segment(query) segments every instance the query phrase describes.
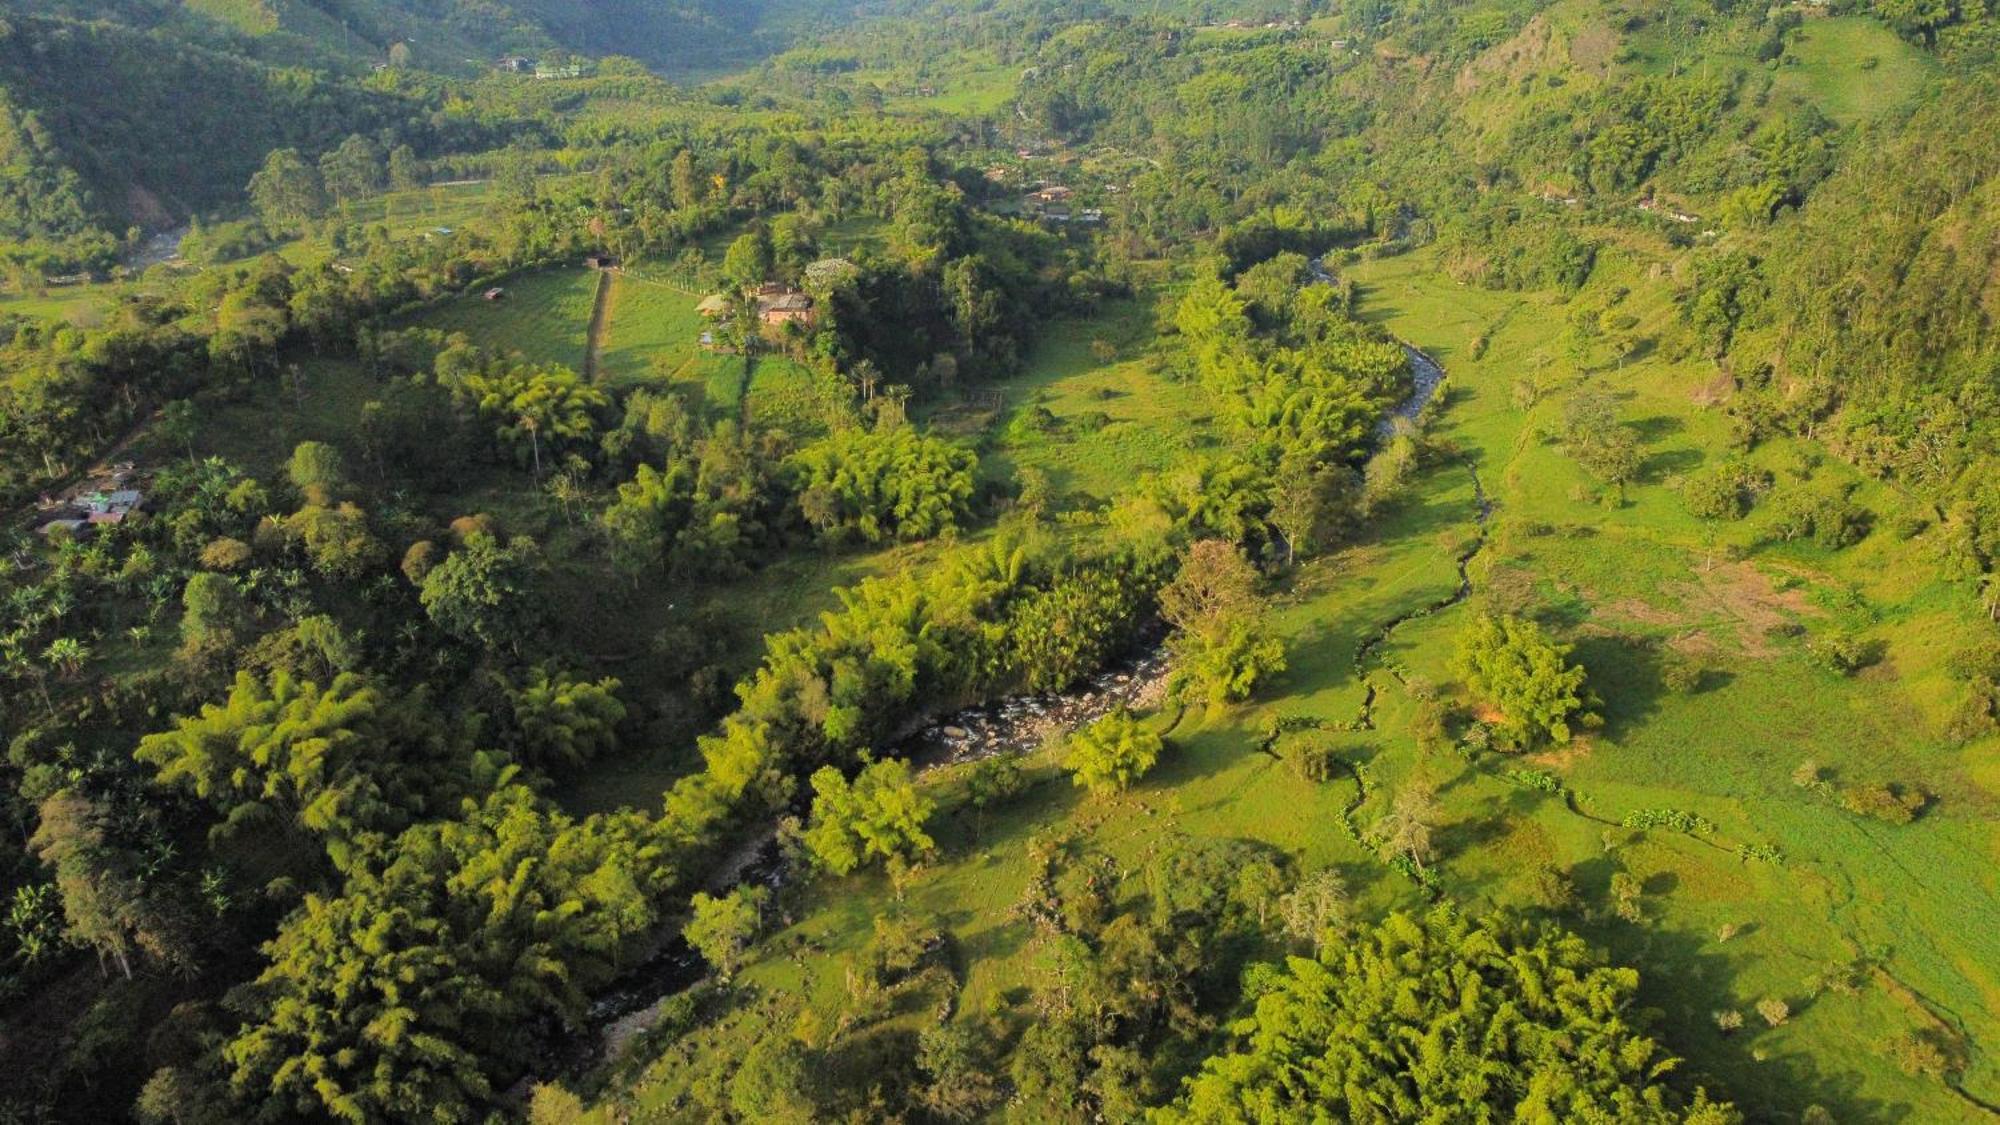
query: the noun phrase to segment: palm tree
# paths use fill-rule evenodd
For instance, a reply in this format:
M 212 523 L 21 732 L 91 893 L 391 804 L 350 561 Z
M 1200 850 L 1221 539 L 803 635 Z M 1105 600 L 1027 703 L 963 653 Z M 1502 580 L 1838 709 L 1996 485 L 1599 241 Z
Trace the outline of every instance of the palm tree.
M 88 646 L 75 637 L 63 637 L 52 642 L 44 652 L 44 659 L 58 669 L 64 679 L 73 681 L 78 677 L 91 654 Z
M 42 665 L 31 659 L 25 646 L 26 636 L 21 632 L 0 636 L 0 674 L 9 679 L 20 680 L 32 679 L 52 719 L 56 713 L 46 687 L 46 673 Z
M 575 522 L 574 518 L 573 507 L 582 497 L 583 491 L 575 471 L 566 470 L 555 475 L 550 481 L 547 488 L 551 496 L 560 506 L 567 522 L 573 526 Z

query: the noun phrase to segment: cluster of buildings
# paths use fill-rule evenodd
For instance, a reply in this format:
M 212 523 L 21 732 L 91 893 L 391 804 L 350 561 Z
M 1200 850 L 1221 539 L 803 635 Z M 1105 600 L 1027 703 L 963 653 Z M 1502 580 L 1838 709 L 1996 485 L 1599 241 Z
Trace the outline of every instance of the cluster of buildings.
M 145 507 L 146 495 L 138 486 L 137 468 L 130 462 L 122 462 L 55 497 L 46 496 L 37 504 L 35 518 L 37 533 L 46 537 L 61 529 L 75 535 L 87 534 L 98 526 L 119 524 Z
M 779 330 L 794 323 L 807 331 L 817 324 L 817 306 L 813 297 L 794 286 L 778 282 L 767 282 L 744 294 L 751 300 L 756 318 L 766 329 Z M 717 293 L 704 298 L 697 307 L 700 314 L 709 321 L 726 322 L 732 315 L 732 302 L 727 294 Z M 704 332 L 701 337 L 702 345 L 712 347 L 717 344 L 713 332 Z
M 1074 190 L 1062 185 L 1042 184 L 1030 191 L 1022 198 L 1021 205 L 1023 213 L 1053 224 L 1099 225 L 1105 220 L 1103 210 L 1095 208 L 1075 208 L 1073 204 Z
M 1641 212 L 1656 213 L 1676 223 L 1690 224 L 1698 222 L 1701 217 L 1660 203 L 1649 195 L 1636 205 Z
M 521 55 L 508 55 L 495 60 L 493 66 L 496 71 L 507 74 L 530 75 L 538 79 L 573 79 L 583 76 L 583 64 L 578 61 L 563 61 L 541 60 Z

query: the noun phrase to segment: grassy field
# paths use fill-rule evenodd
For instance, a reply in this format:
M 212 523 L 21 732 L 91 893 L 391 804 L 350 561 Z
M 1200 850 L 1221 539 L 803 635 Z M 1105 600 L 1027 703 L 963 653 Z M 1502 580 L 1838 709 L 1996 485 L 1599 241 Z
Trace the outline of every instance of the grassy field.
M 668 284 L 629 273 L 614 275 L 604 338 L 599 348 L 599 380 L 619 387 L 654 382 L 665 372 L 674 371 L 700 357 L 699 337 L 707 326 L 696 310 L 699 299 Z
M 1912 100 L 1936 66 L 1929 57 L 1875 20 L 1854 16 L 1808 20 L 1799 31 L 1773 81 L 1776 91 L 1816 106 L 1836 123 L 1847 125 L 1892 113 Z
M 579 266 L 531 272 L 512 276 L 502 283 L 507 292 L 504 300 L 486 301 L 479 292 L 466 293 L 431 306 L 411 320 L 449 333 L 463 332 L 478 345 L 505 353 L 517 353 L 532 362 L 582 369 L 588 327 L 599 274 Z
M 1150 334 L 1151 304 L 1133 300 L 1111 303 L 1093 319 L 1056 321 L 1042 334 L 1024 374 L 994 386 L 1005 402 L 993 424 L 994 439 L 982 462 L 982 472 L 993 481 L 1011 481 L 1023 467 L 1046 473 L 1052 492 L 1074 507 L 1111 499 L 1145 472 L 1165 467 L 1190 448 L 1203 443 L 1210 411 L 1202 391 L 1189 383 L 1171 381 L 1157 371 L 1143 347 Z
M 2000 1077 L 1983 1046 L 2000 1034 L 2000 917 L 1992 744 L 1955 748 L 1938 733 L 1954 695 L 1938 664 L 1978 624 L 1970 591 L 1929 581 L 1928 544 L 1879 531 L 1843 553 L 1767 543 L 1765 513 L 1713 530 L 1684 513 L 1676 487 L 1720 443 L 1723 420 L 1702 394 L 1713 374 L 1648 353 L 1622 366 L 1592 356 L 1580 372 L 1545 357 L 1569 310 L 1555 297 L 1467 290 L 1412 256 L 1357 265 L 1367 315 L 1435 354 L 1451 373 L 1451 402 L 1440 435 L 1456 453 L 1434 463 L 1366 541 L 1300 569 L 1280 594 L 1277 615 L 1291 667 L 1253 706 L 1181 720 L 1161 767 L 1124 799 L 1082 798 L 1046 755 L 1036 760 L 1036 786 L 976 831 L 950 771 L 924 777 L 941 802 L 940 855 L 897 897 L 880 875 L 825 881 L 795 890 L 790 925 L 764 940 L 743 984 L 761 1002 L 736 1006 L 661 1056 L 628 1060 L 637 1108 L 659 1113 L 756 1037 L 798 1029 L 797 1012 L 845 1009 L 844 964 L 863 949 L 877 915 L 900 911 L 935 917 L 954 934 L 965 979 L 959 1009 L 1029 1019 L 1018 1003 L 1043 954 L 1011 907 L 1027 881 L 1027 838 L 1061 824 L 1128 873 L 1118 895 L 1137 898 L 1144 859 L 1179 834 L 1264 841 L 1309 868 L 1336 864 L 1368 913 L 1421 901 L 1416 889 L 1335 831 L 1343 814 L 1365 828 L 1415 774 L 1437 782 L 1444 810 L 1438 870 L 1447 896 L 1466 905 L 1512 907 L 1530 900 L 1524 874 L 1543 862 L 1570 870 L 1586 907 L 1569 921 L 1643 974 L 1643 1000 L 1660 1012 L 1688 1080 L 1722 1088 L 1757 1120 L 1793 1120 L 1800 1107 L 1821 1103 L 1839 1120 L 1977 1121 L 1982 1111 L 1934 1079 L 1909 1077 L 1890 1060 L 1889 1041 L 1906 1031 L 1941 1026 L 1967 1043 L 1966 1090 L 1991 1102 Z M 1522 608 L 1577 644 L 1606 723 L 1561 751 L 1514 762 L 1420 753 L 1411 730 L 1422 684 L 1452 693 L 1451 649 L 1468 607 L 1413 618 L 1356 674 L 1356 649 L 1385 622 L 1446 599 L 1458 585 L 1455 559 L 1478 540 L 1474 471 L 1494 509 L 1471 569 L 1477 600 Z M 1142 332 L 1139 309 L 1123 308 L 1098 325 L 1058 325 L 1007 400 L 999 433 L 1035 403 L 1061 418 L 1085 409 L 1158 411 L 1150 441 L 1198 432 L 1199 398 L 1129 358 L 1092 355 L 1093 335 Z M 1646 443 L 1646 470 L 1622 503 L 1612 503 L 1541 435 L 1585 382 L 1604 384 Z M 1117 424 L 1088 426 L 1072 440 L 997 438 L 988 472 L 1033 463 L 1084 493 L 1121 487 L 1147 455 Z M 1277 715 L 1356 720 L 1370 682 L 1379 692 L 1370 728 L 1336 737 L 1370 782 L 1311 785 L 1253 747 Z M 1941 798 L 1917 823 L 1898 827 L 1852 815 L 1791 779 L 1808 755 L 1839 783 L 1892 780 L 1925 786 Z M 1625 308 L 1649 337 L 1670 329 L 1667 296 L 1642 282 L 1646 263 L 1609 253 L 1584 301 L 1630 287 Z M 1809 660 L 1806 643 L 1838 626 L 1887 643 L 1885 663 L 1846 679 Z M 942 997 L 921 994 L 843 1044 L 828 1066 L 863 1066 L 867 1038 L 915 1032 Z M 1844 472 L 1810 444 L 1780 441 L 1754 455 L 1785 484 Z M 1643 808 L 1694 812 L 1716 825 L 1706 836 L 1618 826 Z M 1643 921 L 1623 921 L 1605 906 L 1613 873 L 1641 881 Z M 1707 671 L 1692 692 L 1666 688 L 1661 665 L 1675 651 L 1699 657 Z M 1512 767 L 1551 772 L 1575 795 L 1575 807 L 1505 779 Z M 1531 411 L 1514 406 L 1513 381 L 1538 368 L 1553 386 Z M 1856 496 L 1886 524 L 1902 500 L 1863 482 Z M 1751 1008 L 1769 997 L 1786 1001 L 1790 1019 L 1770 1027 Z M 1738 845 L 1776 848 L 1783 862 L 1742 857 Z M 1749 1021 L 1729 1035 L 1714 1020 L 1725 1009 Z
M 871 84 L 884 92 L 883 106 L 894 113 L 939 113 L 964 116 L 988 115 L 1003 110 L 1014 98 L 1021 67 L 1000 62 L 989 51 L 964 52 L 935 62 L 923 72 L 907 67 L 861 69 L 847 76 L 856 88 Z

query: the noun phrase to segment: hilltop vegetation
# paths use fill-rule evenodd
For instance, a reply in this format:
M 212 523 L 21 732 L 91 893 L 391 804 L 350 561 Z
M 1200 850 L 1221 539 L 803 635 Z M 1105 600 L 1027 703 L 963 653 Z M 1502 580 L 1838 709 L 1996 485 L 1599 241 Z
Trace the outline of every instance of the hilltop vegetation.
M 1422 1117 L 1689 1122 L 1983 1120 L 2000 1100 L 2000 902 L 1988 874 L 2000 829 L 2000 509 L 1996 22 L 1976 5 L 1737 6 L 1678 0 L 1427 5 L 899 0 L 886 6 L 242 3 L 35 5 L 0 28 L 0 253 L 11 265 L 0 331 L 0 1003 L 0 1087 L 0 1115 L 40 1120 L 1397 1121 Z M 178 257 L 132 275 L 126 224 L 192 218 Z M 494 70 L 500 54 L 535 54 L 546 77 Z

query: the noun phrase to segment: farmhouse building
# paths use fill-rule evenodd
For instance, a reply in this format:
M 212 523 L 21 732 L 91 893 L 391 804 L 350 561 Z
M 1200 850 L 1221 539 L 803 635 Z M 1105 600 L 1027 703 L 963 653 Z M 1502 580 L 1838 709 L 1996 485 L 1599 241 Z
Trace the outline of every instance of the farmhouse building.
M 779 326 L 796 323 L 810 328 L 815 319 L 815 303 L 811 297 L 797 290 L 787 289 L 781 292 L 768 295 L 760 294 L 758 301 L 758 315 L 761 322 L 768 326 Z

